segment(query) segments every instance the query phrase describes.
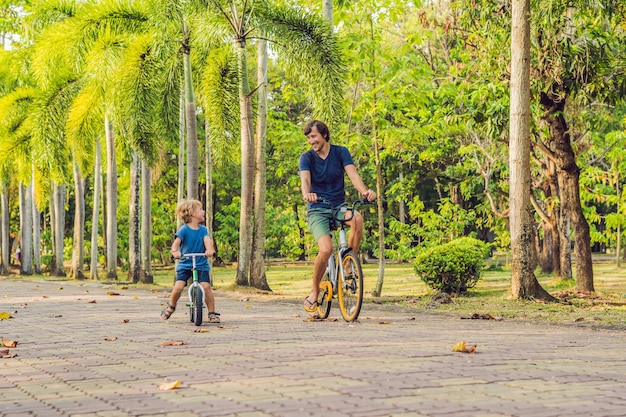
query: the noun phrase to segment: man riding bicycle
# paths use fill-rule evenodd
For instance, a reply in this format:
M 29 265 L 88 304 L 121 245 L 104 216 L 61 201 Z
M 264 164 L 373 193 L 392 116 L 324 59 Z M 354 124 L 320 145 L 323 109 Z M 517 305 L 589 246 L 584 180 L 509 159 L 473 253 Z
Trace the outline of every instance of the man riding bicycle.
M 318 245 L 319 251 L 315 259 L 311 293 L 304 301 L 304 310 L 311 313 L 316 311 L 319 288 L 329 258 L 333 250 L 333 245 L 330 227 L 330 222 L 333 217 L 333 210 L 345 204 L 345 193 L 344 172 L 353 185 L 362 196 L 369 201 L 373 201 L 376 197 L 376 193 L 366 187 L 357 171 L 350 153 L 346 147 L 330 144 L 330 133 L 326 124 L 318 120 L 313 120 L 304 125 L 303 132 L 312 148 L 301 155 L 299 161 L 299 167 L 303 199 L 307 202 L 307 216 L 308 226 Z M 347 224 L 350 228 L 348 246 L 357 254 L 363 235 L 363 219 L 359 212 L 355 212 L 353 217 Z M 321 199 L 330 201 L 332 209 L 323 204 L 318 203 Z

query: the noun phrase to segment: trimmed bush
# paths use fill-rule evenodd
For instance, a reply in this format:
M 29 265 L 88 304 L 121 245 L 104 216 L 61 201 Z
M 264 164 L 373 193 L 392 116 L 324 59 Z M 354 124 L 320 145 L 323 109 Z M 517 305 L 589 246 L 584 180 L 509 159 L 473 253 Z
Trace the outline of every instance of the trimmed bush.
M 469 237 L 463 237 L 442 245 L 429 248 L 416 257 L 414 267 L 417 274 L 431 288 L 449 294 L 462 294 L 475 285 L 480 278 L 485 257 L 488 252 L 488 246 L 482 241 Z

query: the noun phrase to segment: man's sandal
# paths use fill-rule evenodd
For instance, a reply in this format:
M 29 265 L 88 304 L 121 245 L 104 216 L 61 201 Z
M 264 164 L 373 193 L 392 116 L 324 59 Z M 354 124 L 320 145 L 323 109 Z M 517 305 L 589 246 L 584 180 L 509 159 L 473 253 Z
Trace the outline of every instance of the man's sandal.
M 161 314 L 161 318 L 164 320 L 168 320 L 170 317 L 175 311 L 176 310 L 176 306 L 172 306 L 168 301 L 167 304 L 166 308 L 162 310 Z
M 214 312 L 209 312 L 208 315 L 209 323 L 213 323 L 218 324 L 220 323 L 220 313 Z
M 316 299 L 314 302 L 310 301 L 309 297 L 304 298 L 304 305 L 303 307 L 306 312 L 311 313 L 315 313 L 319 305 Z

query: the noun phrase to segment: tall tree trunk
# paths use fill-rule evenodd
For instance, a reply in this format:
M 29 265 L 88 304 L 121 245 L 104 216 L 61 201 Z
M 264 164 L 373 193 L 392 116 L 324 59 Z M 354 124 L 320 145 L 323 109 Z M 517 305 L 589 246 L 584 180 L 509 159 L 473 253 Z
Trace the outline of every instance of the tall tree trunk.
M 31 183 L 33 199 L 32 200 L 32 214 L 33 236 L 33 270 L 35 274 L 42 274 L 41 261 L 41 233 L 40 214 L 37 207 L 36 200 L 36 190 L 35 185 L 36 183 L 35 168 L 33 163 L 31 166 Z
M 185 120 L 186 116 L 185 95 L 185 84 L 183 83 L 180 100 L 179 129 L 179 143 L 178 166 L 178 177 L 177 200 L 179 202 L 183 200 L 185 195 L 185 140 L 186 136 L 185 133 L 186 125 Z M 177 215 L 177 231 L 182 225 L 182 220 Z
M 617 227 L 616 251 L 616 256 L 615 258 L 617 267 L 620 268 L 621 264 L 620 254 L 621 252 L 621 226 L 619 223 Z M 620 213 L 620 209 L 621 209 L 620 205 L 621 195 L 620 191 L 619 174 L 616 180 L 616 196 L 618 196 L 617 206 L 616 209 L 616 213 Z
M 306 233 L 304 227 L 302 227 L 303 222 L 300 221 L 299 208 L 298 202 L 294 202 L 292 206 L 293 212 L 294 212 L 295 222 L 298 228 L 299 234 L 299 252 L 298 261 L 302 261 L 306 260 L 306 252 L 305 235 Z
M 66 184 L 53 184 L 53 198 L 54 218 L 51 230 L 54 229 L 53 236 L 54 249 L 53 247 L 54 259 L 51 275 L 60 277 L 66 276 L 64 265 L 64 248 L 65 226 L 65 208 Z
M 99 210 L 101 195 L 101 147 L 100 138 L 96 138 L 96 150 L 94 166 L 94 189 L 92 213 L 91 251 L 90 254 L 90 279 L 97 280 L 98 278 L 98 259 L 99 253 L 98 249 L 99 219 Z
M 322 0 L 323 12 L 323 14 L 324 18 L 328 20 L 331 24 L 332 26 L 333 22 L 333 4 L 332 0 Z
M 554 272 L 555 251 L 558 247 L 553 239 L 554 234 L 553 232 L 554 228 L 552 222 L 543 220 L 541 225 L 543 232 L 543 239 L 536 238 L 541 243 L 538 246 L 538 252 L 540 255 L 540 265 L 542 273 L 546 274 L 550 274 Z
M 84 234 L 85 212 L 85 183 L 77 163 L 73 161 L 73 168 L 75 191 L 75 203 L 74 224 L 73 241 L 72 260 L 70 270 L 70 276 L 81 281 L 85 279 L 83 268 L 84 262 Z
M 117 181 L 116 156 L 115 141 L 112 123 L 106 117 L 105 124 L 106 137 L 107 159 L 107 170 L 106 177 L 107 181 L 106 192 L 106 210 L 107 216 L 106 226 L 107 254 L 106 258 L 107 278 L 117 280 L 118 277 L 117 272 L 117 215 L 116 217 L 118 203 L 117 198 Z
M 10 268 L 10 243 L 9 220 L 8 188 L 6 182 L 2 181 L 0 185 L 0 238 L 1 252 L 0 275 L 5 276 L 9 274 Z
M 186 129 L 187 137 L 186 141 L 187 149 L 187 199 L 198 199 L 198 190 L 199 166 L 197 126 L 196 113 L 196 107 L 192 75 L 192 69 L 190 56 L 189 33 L 187 30 L 186 23 L 183 23 L 183 30 L 185 39 L 183 47 L 183 63 L 184 69 L 185 91 L 186 125 Z
M 552 298 L 539 284 L 532 269 L 531 248 L 533 243 L 532 224 L 530 205 L 530 48 L 530 0 L 512 0 L 512 6 L 510 108 L 510 144 L 509 148 L 510 186 L 510 213 L 509 217 L 511 238 L 512 264 L 511 290 L 513 299 L 532 298 L 548 300 Z
M 153 276 L 151 270 L 151 239 L 152 235 L 151 196 L 151 169 L 144 160 L 141 163 L 141 224 L 141 272 L 140 281 L 145 284 L 149 284 L 153 283 Z
M 254 144 L 252 103 L 247 72 L 246 44 L 242 39 L 237 47 L 240 79 L 239 89 L 241 136 L 241 196 L 239 242 L 239 253 L 236 278 L 236 285 L 249 286 L 248 278 L 250 266 L 250 258 L 252 250 L 252 214 L 254 171 Z
M 218 246 L 215 241 L 213 225 L 214 215 L 215 210 L 214 205 L 213 178 L 212 176 L 213 168 L 213 162 L 211 146 L 211 132 L 209 124 L 205 122 L 205 180 L 206 188 L 205 203 L 206 207 L 205 214 L 205 223 L 209 236 L 213 239 L 215 250 L 214 258 L 208 260 L 211 266 L 211 275 L 212 273 L 212 269 L 215 262 L 219 257 L 218 252 Z
M 406 224 L 406 205 L 404 199 L 401 199 L 399 202 L 398 215 L 398 219 L 401 224 Z M 399 180 L 400 184 L 404 184 L 404 166 L 401 164 L 399 167 Z
M 129 261 L 128 277 L 129 281 L 135 283 L 139 282 L 141 273 L 140 227 L 140 162 L 138 152 L 133 150 L 132 155 L 132 159 L 130 167 L 130 188 L 129 217 L 129 229 L 128 233 L 129 245 L 129 253 L 128 257 Z
M 560 279 L 564 277 L 571 277 L 571 260 L 569 256 L 567 257 L 568 263 L 561 262 L 561 258 L 560 231 L 559 224 L 561 216 L 561 208 L 557 205 L 551 204 L 548 212 L 550 219 L 550 226 L 552 249 L 552 264 L 555 277 Z M 552 159 L 548 158 L 546 162 L 547 187 L 545 195 L 549 198 L 558 198 L 559 194 L 558 178 L 556 165 Z M 567 247 L 569 253 L 569 244 Z
M 571 223 L 569 211 L 562 203 L 559 209 L 558 227 L 559 257 L 559 266 L 561 273 L 560 278 L 564 280 L 571 279 L 573 276 L 572 270 L 571 249 Z M 560 198 L 563 203 L 564 191 L 560 191 Z
M 375 158 L 376 176 L 376 190 L 378 197 L 377 201 L 379 230 L 379 268 L 376 286 L 372 295 L 376 297 L 381 297 L 384 282 L 385 262 L 384 239 L 384 223 L 382 175 L 380 156 L 380 151 L 377 121 L 379 118 L 377 114 L 373 114 L 372 121 L 373 119 L 372 133 Z M 371 56 L 370 66 L 371 66 L 373 85 L 373 90 L 377 91 L 376 49 L 372 48 L 370 52 Z M 375 42 L 374 23 L 370 17 L 370 36 L 373 46 Z M 372 108 L 376 111 L 377 105 L 377 94 L 375 93 L 373 97 L 373 104 Z
M 378 222 L 379 242 L 379 257 L 378 261 L 379 265 L 379 269 L 376 288 L 372 294 L 377 297 L 381 296 L 384 281 L 385 265 L 385 261 L 386 257 L 385 252 L 385 231 L 383 199 L 384 187 L 382 179 L 382 165 L 380 155 L 380 146 L 378 142 L 378 135 L 377 129 L 374 134 L 375 166 L 376 164 L 376 178 L 377 206 Z
M 257 80 L 258 84 L 257 124 L 255 150 L 255 156 L 254 215 L 253 247 L 250 274 L 250 286 L 264 290 L 271 290 L 267 281 L 265 267 L 265 246 L 266 186 L 266 151 L 267 111 L 267 47 L 265 39 L 257 40 L 258 52 Z
M 214 219 L 213 184 L 212 176 L 213 168 L 213 163 L 211 147 L 210 132 L 210 126 L 206 122 L 205 127 L 205 178 L 206 188 L 205 203 L 206 207 L 205 214 L 205 225 L 210 236 L 213 237 L 213 217 Z
M 560 232 L 566 236 L 562 238 L 563 244 L 569 238 L 570 222 L 574 232 L 574 252 L 576 260 L 576 287 L 577 291 L 589 293 L 594 291 L 590 229 L 587 221 L 584 216 L 580 199 L 580 187 L 579 183 L 580 169 L 576 163 L 576 158 L 571 143 L 571 137 L 564 113 L 565 103 L 564 99 L 559 101 L 542 93 L 541 102 L 547 111 L 544 117 L 549 127 L 550 135 L 555 144 L 555 154 L 561 202 L 561 214 L 563 228 Z M 561 251 L 565 250 L 562 244 Z
M 32 184 L 26 185 L 20 183 L 20 219 L 21 252 L 20 273 L 22 275 L 33 275 L 33 269 L 32 263 L 33 255 L 33 248 L 32 244 L 33 240 L 32 209 L 32 203 L 33 197 L 32 188 Z

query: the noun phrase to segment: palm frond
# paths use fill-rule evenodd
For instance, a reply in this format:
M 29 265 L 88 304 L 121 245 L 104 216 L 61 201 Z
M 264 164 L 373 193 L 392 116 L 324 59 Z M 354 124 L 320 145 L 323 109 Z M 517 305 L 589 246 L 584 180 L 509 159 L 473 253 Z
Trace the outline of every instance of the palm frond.
M 230 45 L 224 45 L 223 47 L 214 49 L 208 57 L 206 68 L 199 95 L 199 100 L 206 112 L 206 118 L 210 128 L 211 146 L 216 164 L 222 164 L 233 160 L 238 151 L 239 125 L 239 108 L 235 105 L 238 101 L 238 72 L 236 55 Z
M 12 165 L 15 161 L 22 160 L 30 161 L 32 149 L 32 129 L 28 119 L 34 101 L 37 94 L 36 90 L 32 88 L 18 88 L 0 99 L 0 114 L 5 115 L 0 120 L 0 166 L 5 164 Z
M 345 83 L 346 67 L 337 36 L 333 31 L 331 25 L 320 16 L 303 10 L 283 6 L 259 8 L 260 16 L 256 26 L 263 27 L 266 36 L 272 47 L 277 53 L 279 58 L 300 84 L 306 86 L 305 90 L 309 99 L 315 108 L 315 116 L 326 120 L 333 125 L 343 117 L 343 94 Z
M 118 80 L 113 90 L 116 124 L 120 130 L 120 134 L 125 137 L 132 147 L 139 151 L 144 160 L 153 161 L 157 154 L 156 144 L 163 136 L 166 129 L 158 116 L 164 89 L 164 72 L 163 62 L 152 54 L 152 38 L 150 34 L 136 37 L 128 47 L 121 65 L 115 73 L 115 79 Z
M 34 110 L 29 117 L 33 125 L 33 152 L 37 157 L 36 164 L 40 166 L 47 165 L 51 167 L 51 173 L 61 178 L 66 175 L 69 158 L 66 142 L 65 129 L 69 110 L 74 99 L 80 90 L 81 84 L 78 79 L 68 79 L 66 80 L 59 80 L 49 89 L 43 92 L 34 103 Z

